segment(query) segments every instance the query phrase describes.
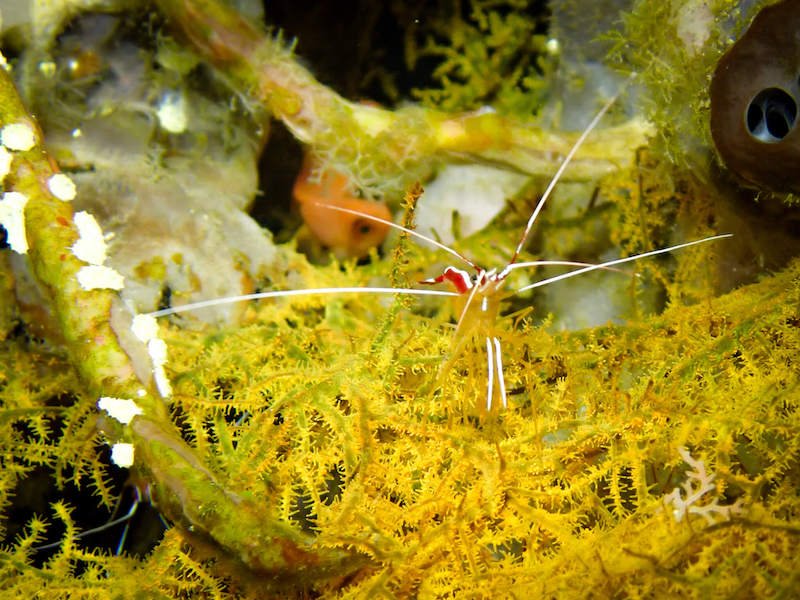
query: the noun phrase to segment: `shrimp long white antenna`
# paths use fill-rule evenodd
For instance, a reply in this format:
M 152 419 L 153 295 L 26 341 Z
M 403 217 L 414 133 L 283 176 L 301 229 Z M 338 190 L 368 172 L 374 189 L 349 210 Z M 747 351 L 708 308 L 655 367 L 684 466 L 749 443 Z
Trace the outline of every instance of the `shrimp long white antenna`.
M 314 204 L 332 210 L 347 213 L 368 220 L 380 223 L 413 236 L 449 253 L 458 258 L 479 272 L 484 271 L 466 256 L 434 239 L 400 225 L 369 214 L 346 208 L 320 203 Z M 572 266 L 606 268 L 610 270 L 616 270 L 610 267 L 599 267 L 595 264 L 575 261 L 557 260 L 539 260 L 519 263 L 512 262 L 501 272 L 500 277 L 505 277 L 512 268 L 526 267 L 547 266 Z
M 460 293 L 441 290 L 402 288 L 356 287 L 330 287 L 292 290 L 281 290 L 232 296 L 195 302 L 159 310 L 147 314 L 153 317 L 159 317 L 245 301 L 298 296 L 307 296 L 340 293 L 373 294 L 397 294 L 421 296 L 459 296 Z M 361 218 L 380 223 L 397 230 L 401 231 L 449 253 L 465 263 L 477 271 L 483 271 L 473 261 L 455 250 L 429 237 L 403 226 L 381 218 L 354 210 L 322 203 L 314 202 L 315 205 L 331 210 L 350 214 Z M 542 264 L 556 264 L 557 261 L 543 261 Z
M 594 117 L 576 140 L 547 186 L 526 225 L 519 242 L 511 259 L 510 264 L 515 263 L 525 244 L 532 228 L 540 213 L 562 176 L 564 172 L 571 162 L 580 147 L 595 128 L 607 112 L 616 101 L 624 90 L 627 85 L 623 85 L 617 93 L 608 100 Z M 633 72 L 629 77 L 628 82 L 637 75 Z
M 625 273 L 625 271 L 609 266 L 602 266 L 596 263 L 589 263 L 577 261 L 555 260 L 539 260 L 535 261 L 528 261 L 512 264 L 503 269 L 499 276 L 505 277 L 512 270 L 520 268 L 547 266 L 561 266 L 594 267 L 616 272 Z
M 525 286 L 515 291 L 517 293 L 543 286 L 599 269 L 603 269 L 657 255 L 666 253 L 680 249 L 705 243 L 726 238 L 730 238 L 734 234 L 720 234 L 643 253 L 588 266 L 555 276 L 547 278 Z M 508 270 L 524 266 L 524 262 L 519 264 L 509 265 Z
M 299 296 L 305 296 L 346 293 L 363 294 L 385 294 L 390 295 L 397 294 L 423 296 L 458 296 L 459 293 L 442 290 L 399 288 L 364 287 L 330 287 L 326 288 L 299 289 L 295 290 L 281 290 L 240 295 L 201 301 L 163 309 L 147 313 L 151 317 L 159 317 L 244 301 Z
M 126 539 L 130 522 L 136 513 L 142 499 L 138 488 L 134 487 L 134 498 L 130 508 L 126 514 L 120 517 L 113 517 L 102 525 L 73 535 L 73 539 L 81 539 L 90 535 L 101 532 L 120 524 L 125 523 L 125 528 L 118 544 L 116 554 L 117 555 L 121 554 L 122 548 Z M 36 551 L 44 551 L 59 547 L 63 544 L 63 540 L 54 542 L 32 548 Z M 119 504 L 114 512 L 118 510 Z
M 432 238 L 393 222 L 371 215 L 360 212 L 356 210 L 316 202 L 313 204 L 327 209 L 346 213 L 375 222 L 381 223 L 393 229 L 403 232 L 423 241 L 435 247 L 445 251 L 456 257 L 474 269 L 479 270 L 479 267 L 470 259 L 452 248 L 443 244 Z

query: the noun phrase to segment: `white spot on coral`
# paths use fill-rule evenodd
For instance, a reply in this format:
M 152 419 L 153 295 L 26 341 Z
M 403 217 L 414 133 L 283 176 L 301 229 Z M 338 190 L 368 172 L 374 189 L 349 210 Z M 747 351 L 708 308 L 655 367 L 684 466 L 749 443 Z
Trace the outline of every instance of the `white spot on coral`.
M 26 235 L 24 215 L 24 208 L 28 199 L 25 195 L 17 192 L 5 192 L 0 202 L 0 223 L 5 229 L 7 233 L 7 240 L 10 247 L 19 254 L 27 254 L 28 246 Z
M 76 187 L 73 181 L 66 175 L 62 173 L 56 173 L 48 179 L 47 184 L 50 191 L 57 199 L 64 201 L 70 201 L 74 199 L 76 195 Z
M 139 388 L 136 393 L 139 398 L 146 396 L 146 390 L 142 388 Z
M 111 449 L 111 459 L 113 463 L 122 468 L 128 468 L 132 466 L 134 462 L 134 458 L 135 450 L 133 444 L 129 443 L 115 443 Z
M 124 286 L 124 277 L 114 269 L 110 267 L 95 265 L 89 265 L 81 268 L 77 274 L 78 281 L 82 288 L 87 291 L 97 289 L 106 289 L 121 290 Z
M 172 388 L 163 366 L 154 367 L 153 372 L 155 382 L 160 395 L 164 398 L 169 398 L 172 394 Z
M 106 245 L 102 230 L 93 215 L 85 211 L 82 211 L 75 214 L 73 218 L 80 237 L 71 248 L 75 256 L 81 260 L 97 266 L 102 265 L 106 257 Z
M 153 366 L 153 373 L 156 385 L 161 396 L 166 398 L 170 396 L 172 392 L 171 386 L 165 372 L 164 367 L 167 361 L 167 346 L 165 342 L 158 338 L 153 338 L 148 343 L 148 350 Z
M 148 315 L 136 315 L 133 319 L 131 329 L 135 336 L 141 341 L 147 344 L 148 351 L 152 365 L 152 370 L 156 386 L 161 396 L 165 398 L 169 397 L 172 393 L 171 386 L 165 372 L 164 367 L 167 361 L 167 345 L 162 339 L 158 338 L 158 326 L 155 317 Z
M 157 337 L 148 341 L 148 351 L 155 366 L 160 366 L 166 363 L 167 359 L 167 346 L 165 342 Z
M 0 146 L 0 181 L 4 179 L 10 170 L 11 164 L 13 157 L 4 146 Z
M 143 414 L 143 410 L 134 400 L 111 397 L 101 397 L 98 401 L 97 405 L 99 409 L 104 410 L 113 418 L 126 425 L 130 423 L 134 416 Z
M 162 128 L 171 133 L 177 134 L 182 133 L 186 130 L 188 124 L 187 109 L 185 98 L 180 92 L 166 92 L 163 96 L 159 104 L 156 112 L 159 123 Z
M 34 132 L 31 126 L 25 123 L 12 123 L 4 127 L 0 133 L 0 143 L 10 150 L 19 151 L 25 151 L 30 150 L 36 143 Z
M 147 314 L 134 315 L 131 327 L 133 334 L 141 341 L 146 343 L 158 336 L 158 326 L 155 317 Z

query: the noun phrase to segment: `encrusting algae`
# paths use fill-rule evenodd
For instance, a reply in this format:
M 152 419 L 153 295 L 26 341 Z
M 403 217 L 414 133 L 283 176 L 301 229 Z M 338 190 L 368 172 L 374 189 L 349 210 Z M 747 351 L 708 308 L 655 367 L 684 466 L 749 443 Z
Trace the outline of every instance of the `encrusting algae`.
M 5 594 L 98 597 L 696 597 L 791 597 L 799 587 L 800 441 L 800 263 L 795 258 L 792 198 L 772 189 L 763 210 L 712 153 L 707 86 L 717 61 L 767 2 L 736 10 L 731 2 L 636 2 L 606 37 L 615 59 L 631 68 L 659 56 L 631 85 L 652 124 L 619 113 L 587 139 L 537 224 L 522 257 L 596 263 L 731 231 L 735 237 L 632 263 L 633 272 L 595 272 L 594 290 L 549 288 L 502 300 L 494 333 L 502 345 L 507 408 L 485 411 L 487 361 L 482 346 L 452 353 L 458 309 L 450 298 L 339 294 L 274 298 L 197 318 L 186 312 L 156 321 L 148 312 L 205 298 L 263 290 L 384 286 L 403 288 L 442 272 L 446 257 L 400 234 L 365 261 L 312 265 L 288 244 L 275 244 L 244 211 L 255 192 L 255 162 L 269 132 L 269 118 L 280 120 L 326 166 L 371 196 L 397 207 L 404 189 L 403 224 L 412 228 L 422 184 L 452 161 L 486 163 L 530 176 L 486 228 L 462 239 L 453 217 L 454 247 L 482 266 L 508 264 L 530 212 L 577 135 L 533 126 L 524 94 L 543 94 L 556 70 L 547 38 L 519 43 L 520 52 L 543 48 L 536 61 L 515 63 L 514 44 L 497 42 L 503 32 L 538 32 L 539 20 L 514 3 L 491 9 L 476 1 L 448 16 L 466 35 L 451 42 L 473 60 L 504 49 L 488 63 L 514 72 L 501 87 L 485 68 L 458 80 L 446 67 L 440 93 L 419 93 L 427 105 L 390 110 L 348 101 L 315 80 L 285 45 L 220 1 L 162 0 L 151 5 L 157 42 L 126 22 L 145 3 L 114 2 L 100 16 L 73 2 L 73 24 L 52 12 L 4 25 L 4 45 L 19 49 L 9 71 L 0 71 L 0 164 L 7 164 L 1 215 L 9 246 L 0 257 L 0 512 L 0 589 Z M 174 190 L 177 227 L 125 228 L 148 214 L 133 198 Z M 139 508 L 119 549 L 119 527 L 92 532 L 117 503 L 125 510 Z M 432 36 L 432 55 L 442 55 L 442 23 L 421 22 L 410 36 Z M 219 292 L 220 278 L 204 270 L 204 258 L 230 267 L 236 288 Z M 595 327 L 567 327 L 585 299 L 614 306 L 592 306 Z M 191 231 L 231 238 L 215 257 Z M 113 83 L 122 64 L 136 65 L 134 73 L 121 100 Z M 558 271 L 519 271 L 519 288 Z M 704 13 L 705 28 L 687 33 L 687 17 Z M 34 34 L 28 48 L 13 46 L 26 25 Z M 467 103 L 470 98 L 504 107 L 495 113 Z M 201 158 L 213 141 L 217 146 L 204 171 Z M 270 261 L 254 262 L 257 248 L 268 248 Z M 678 104 L 671 95 L 680 89 L 692 100 Z M 157 175 L 138 183 L 149 164 Z M 239 98 L 230 109 L 228 85 Z M 217 182 L 211 166 L 230 178 Z M 554 11 L 565 20 L 571 4 Z

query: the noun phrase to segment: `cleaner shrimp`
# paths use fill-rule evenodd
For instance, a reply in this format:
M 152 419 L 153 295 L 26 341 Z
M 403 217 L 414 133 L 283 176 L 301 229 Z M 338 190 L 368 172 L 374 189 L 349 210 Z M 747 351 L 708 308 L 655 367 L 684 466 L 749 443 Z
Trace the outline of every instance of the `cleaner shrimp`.
M 619 93 L 606 102 L 576 140 L 546 187 L 525 226 L 509 262 L 501 268 L 486 269 L 456 250 L 414 230 L 379 217 L 341 206 L 317 204 L 317 208 L 348 214 L 392 228 L 453 256 L 472 272 L 453 266 L 447 266 L 441 274 L 418 282 L 424 286 L 449 282 L 456 290 L 380 287 L 333 287 L 259 292 L 204 301 L 158 310 L 148 314 L 155 318 L 234 302 L 301 296 L 347 294 L 370 294 L 454 297 L 464 299 L 455 328 L 453 347 L 440 368 L 440 376 L 461 353 L 471 340 L 482 338 L 486 353 L 486 389 L 485 408 L 489 413 L 496 404 L 495 397 L 503 408 L 508 408 L 508 393 L 506 388 L 502 346 L 496 324 L 500 314 L 501 302 L 510 296 L 597 270 L 616 270 L 619 265 L 730 237 L 733 234 L 719 234 L 596 264 L 559 260 L 518 261 L 538 217 L 579 148 L 617 99 Z M 544 278 L 509 292 L 504 290 L 510 274 L 517 269 L 543 266 L 563 266 L 576 268 L 561 274 Z

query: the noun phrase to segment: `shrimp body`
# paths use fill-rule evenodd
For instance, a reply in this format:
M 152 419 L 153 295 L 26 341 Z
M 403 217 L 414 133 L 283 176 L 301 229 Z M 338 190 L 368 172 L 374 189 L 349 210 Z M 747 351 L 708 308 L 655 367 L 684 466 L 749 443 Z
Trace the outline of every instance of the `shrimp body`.
M 434 284 L 448 281 L 454 285 L 460 297 L 466 297 L 458 322 L 455 335 L 456 343 L 443 368 L 449 366 L 465 348 L 467 343 L 482 337 L 485 341 L 487 360 L 487 378 L 486 411 L 492 411 L 495 383 L 503 408 L 508 407 L 503 370 L 502 351 L 497 323 L 500 312 L 500 305 L 505 296 L 502 289 L 510 273 L 515 269 L 544 266 L 568 266 L 577 268 L 562 274 L 541 279 L 518 289 L 509 295 L 530 290 L 600 269 L 615 271 L 618 265 L 729 237 L 733 234 L 720 234 L 597 264 L 590 264 L 571 261 L 538 261 L 516 262 L 533 220 L 531 218 L 512 259 L 501 271 L 494 269 L 488 271 L 478 267 L 465 257 L 461 258 L 476 269 L 476 275 L 472 279 L 467 272 L 451 266 L 446 267 L 440 276 L 419 282 L 425 284 Z M 534 218 L 547 196 L 543 195 L 535 212 Z
M 465 299 L 456 328 L 455 338 L 456 342 L 447 365 L 463 352 L 467 343 L 478 343 L 485 340 L 487 372 L 486 410 L 491 411 L 496 388 L 503 408 L 507 408 L 507 401 L 501 343 L 497 326 L 502 298 L 501 289 L 506 278 L 495 269 L 488 271 L 479 269 L 473 281 L 467 273 L 448 266 L 440 278 L 451 282 Z M 436 277 L 433 282 L 440 279 Z

